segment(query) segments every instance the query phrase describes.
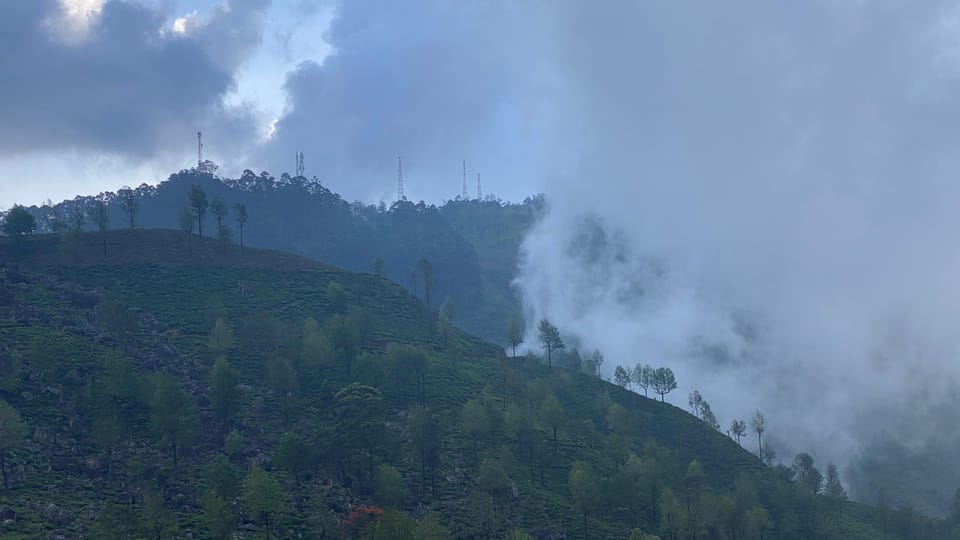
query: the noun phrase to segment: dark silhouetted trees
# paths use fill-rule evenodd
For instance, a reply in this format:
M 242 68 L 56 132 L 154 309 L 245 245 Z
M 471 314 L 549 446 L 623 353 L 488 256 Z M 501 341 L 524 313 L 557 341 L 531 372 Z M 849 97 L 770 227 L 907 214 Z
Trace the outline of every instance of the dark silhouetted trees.
M 206 193 L 197 185 L 191 187 L 190 200 L 190 205 L 196 218 L 198 226 L 198 236 L 203 236 L 202 231 L 203 223 L 205 219 L 206 213 L 210 205 L 208 201 Z
M 508 324 L 506 334 L 507 340 L 512 349 L 512 355 L 515 360 L 516 358 L 516 349 L 523 341 L 523 329 L 521 323 L 516 319 L 511 319 Z
M 2 227 L 3 233 L 14 238 L 18 246 L 23 236 L 34 233 L 36 227 L 36 221 L 33 215 L 28 212 L 25 207 L 18 205 L 14 205 L 5 215 Z
M 121 207 L 127 219 L 129 228 L 131 229 L 135 228 L 135 219 L 140 207 L 140 202 L 138 197 L 136 191 L 128 186 L 123 186 L 117 193 L 118 199 Z

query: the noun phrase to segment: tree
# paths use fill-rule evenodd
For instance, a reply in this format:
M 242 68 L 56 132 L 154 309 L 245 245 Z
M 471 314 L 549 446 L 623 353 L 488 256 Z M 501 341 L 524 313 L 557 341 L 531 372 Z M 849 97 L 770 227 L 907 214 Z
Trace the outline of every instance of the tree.
M 293 475 L 295 483 L 299 483 L 301 478 L 302 473 L 309 471 L 311 467 L 312 458 L 310 448 L 301 436 L 294 432 L 288 431 L 281 436 L 276 458 L 277 465 Z
M 376 257 L 373 262 L 372 269 L 373 267 L 373 273 L 378 276 L 383 276 L 384 268 L 384 261 L 382 257 Z
M 654 377 L 654 369 L 648 365 L 637 364 L 632 371 L 631 377 L 633 381 L 638 387 L 643 389 L 645 397 L 648 397 L 648 390 L 652 385 Z
M 814 494 L 819 493 L 823 480 L 822 474 L 817 469 L 814 465 L 814 459 L 807 453 L 799 453 L 795 458 L 792 467 L 796 474 L 796 479 L 799 484 L 809 490 Z
M 618 403 L 614 403 L 608 408 L 606 418 L 607 424 L 610 430 L 618 434 L 621 441 L 633 431 L 633 421 L 632 417 L 627 409 Z
M 286 505 L 287 495 L 279 483 L 255 463 L 244 481 L 244 500 L 250 514 L 255 520 L 263 525 L 263 529 L 267 539 L 269 540 L 272 526 L 274 526 L 277 516 Z
M 238 224 L 240 235 L 240 244 L 242 250 L 244 247 L 244 228 L 248 218 L 247 210 L 245 204 L 240 204 L 238 203 L 235 207 L 236 220 Z
M 225 421 L 232 419 L 237 410 L 238 400 L 237 386 L 239 377 L 229 364 L 226 357 L 222 355 L 217 357 L 210 372 L 209 381 L 211 396 L 211 403 L 218 419 Z
M 395 510 L 386 510 L 372 526 L 365 529 L 361 537 L 364 540 L 416 540 L 416 524 L 410 516 L 402 512 Z
M 236 472 L 226 457 L 222 455 L 218 455 L 213 461 L 204 467 L 203 474 L 204 481 L 207 488 L 216 495 L 226 500 L 230 500 L 237 496 L 239 485 L 239 480 Z
M 595 375 L 600 376 L 601 372 L 601 367 L 604 362 L 604 356 L 599 349 L 595 349 L 588 359 L 593 364 Z
M 702 419 L 703 411 L 703 406 L 705 402 L 702 397 L 698 390 L 694 390 L 688 397 L 688 403 L 690 407 L 692 414 L 699 419 Z
M 227 321 L 223 317 L 218 317 L 210 333 L 208 341 L 208 346 L 213 354 L 220 354 L 225 352 L 233 347 L 235 343 L 235 338 L 233 330 Z
M 8 453 L 21 444 L 27 433 L 27 426 L 22 420 L 18 411 L 11 406 L 5 401 L 0 398 L 0 471 L 2 471 L 4 490 L 9 489 L 8 478 L 6 463 Z
M 540 342 L 547 355 L 548 367 L 552 370 L 552 352 L 566 347 L 560 335 L 558 328 L 551 323 L 546 319 L 542 319 L 538 325 L 539 337 Z
M 20 205 L 14 205 L 5 215 L 2 227 L 3 233 L 8 236 L 13 236 L 18 246 L 23 236 L 31 234 L 36 230 L 36 221 L 33 215 L 28 212 L 26 208 Z
M 128 186 L 123 186 L 117 193 L 117 195 L 124 213 L 128 219 L 128 225 L 130 229 L 135 228 L 135 219 L 140 207 L 140 202 L 135 191 Z
M 410 415 L 410 432 L 413 443 L 421 457 L 421 492 L 425 491 L 426 470 L 430 469 L 431 487 L 431 496 L 436 497 L 436 470 L 440 463 L 441 433 L 441 428 L 435 417 L 429 409 L 421 406 L 416 408 Z
M 558 428 L 562 425 L 566 418 L 566 412 L 560 402 L 553 394 L 548 394 L 541 405 L 540 412 L 540 418 L 552 429 L 552 436 L 556 453 L 559 453 L 558 442 Z
M 584 539 L 588 540 L 588 517 L 596 508 L 599 501 L 600 491 L 595 474 L 589 464 L 582 461 L 577 461 L 572 465 L 568 481 L 569 490 L 574 500 L 574 505 L 578 513 L 582 514 Z
M 426 259 L 421 259 L 418 263 L 418 267 L 423 277 L 425 294 L 425 302 L 428 310 L 431 310 L 431 304 L 430 293 L 433 287 L 436 283 L 433 276 L 432 264 Z
M 511 319 L 508 324 L 506 333 L 508 342 L 512 348 L 512 355 L 515 360 L 516 358 L 516 349 L 523 341 L 523 329 L 521 323 L 516 319 Z
M 744 523 L 745 540 L 763 540 L 767 531 L 773 527 L 766 509 L 761 506 L 754 506 L 745 514 Z
M 456 307 L 453 302 L 451 297 L 447 296 L 443 302 L 440 307 L 440 315 L 441 319 L 452 325 L 456 314 Z
M 660 367 L 655 370 L 652 383 L 655 393 L 660 395 L 662 404 L 664 401 L 664 396 L 668 393 L 677 388 L 677 385 L 674 374 L 670 368 Z
M 382 464 L 378 469 L 375 488 L 375 498 L 386 508 L 402 508 L 409 495 L 406 486 L 399 470 L 388 464 Z
M 163 495 L 152 490 L 146 490 L 143 495 L 143 502 L 141 506 L 141 514 L 140 518 L 141 526 L 146 533 L 153 538 L 160 539 L 166 536 L 174 525 L 172 516 L 169 510 L 165 505 Z
M 614 376 L 614 382 L 622 388 L 626 389 L 630 386 L 631 382 L 631 378 L 629 373 L 622 366 L 618 365 L 615 369 Z
M 337 361 L 345 366 L 348 379 L 352 379 L 352 364 L 358 353 L 360 346 L 360 332 L 356 323 L 348 317 L 338 314 L 330 318 L 325 326 L 325 335 L 333 351 Z
M 70 224 L 76 231 L 80 232 L 85 224 L 86 218 L 86 214 L 82 208 L 78 205 L 74 207 L 73 211 L 69 217 Z
M 831 499 L 835 501 L 839 508 L 842 503 L 847 497 L 846 492 L 841 482 L 838 472 L 837 466 L 833 463 L 829 463 L 827 469 L 824 481 L 824 494 Z M 957 493 L 960 494 L 960 489 Z
M 233 535 L 236 529 L 237 519 L 236 513 L 228 502 L 222 497 L 211 490 L 206 492 L 201 501 L 203 519 L 204 525 L 213 540 L 229 540 Z
M 214 197 L 210 205 L 210 209 L 216 219 L 218 231 L 224 226 L 223 222 L 229 211 L 227 205 L 218 197 Z
M 187 208 L 180 208 L 178 215 L 178 222 L 181 229 L 187 236 L 188 240 L 188 253 L 192 255 L 192 234 L 195 222 L 193 213 Z
M 474 398 L 466 402 L 461 412 L 461 422 L 463 429 L 472 439 L 474 455 L 476 461 L 478 454 L 478 441 L 480 437 L 487 435 L 490 431 L 490 419 L 487 409 L 479 399 Z
M 735 437 L 738 445 L 740 444 L 740 440 L 747 432 L 747 426 L 745 421 L 741 420 L 734 419 L 731 423 L 730 428 L 731 432 Z
M 667 487 L 661 491 L 658 503 L 658 507 L 660 518 L 660 528 L 664 535 L 665 540 L 678 540 L 680 537 L 680 532 L 684 519 L 684 515 L 683 508 L 671 488 Z
M 758 440 L 758 453 L 762 460 L 763 456 L 762 435 L 766 428 L 766 420 L 764 415 L 757 409 L 751 420 L 751 429 L 757 434 Z
M 178 382 L 172 377 L 168 375 L 159 375 L 156 380 L 155 389 L 151 403 L 151 422 L 154 430 L 171 449 L 175 468 L 178 463 L 178 449 L 192 442 L 195 438 L 199 429 L 198 421 L 192 400 L 183 390 Z
M 704 400 L 702 404 L 701 411 L 701 420 L 710 427 L 715 430 L 720 431 L 721 427 L 714 414 L 708 402 Z
M 341 284 L 335 281 L 331 281 L 326 288 L 326 294 L 327 300 L 334 312 L 341 313 L 345 310 L 348 302 L 348 296 L 346 291 Z
M 109 224 L 109 214 L 107 205 L 105 195 L 101 194 L 96 199 L 94 203 L 93 214 L 93 219 L 101 235 L 104 257 L 106 257 L 107 251 L 106 231 L 107 231 Z
M 280 411 L 284 422 L 289 421 L 293 397 L 297 389 L 298 385 L 296 374 L 287 358 L 277 355 L 273 355 L 267 359 L 266 368 L 266 381 L 269 387 L 279 399 L 280 405 Z
M 500 463 L 497 460 L 486 458 L 480 465 L 477 477 L 478 486 L 495 501 L 503 499 L 510 495 L 511 489 L 510 479 Z
M 375 388 L 357 383 L 352 383 L 336 393 L 333 402 L 333 409 L 335 424 L 335 447 L 342 464 L 349 468 L 350 472 L 361 474 L 365 471 L 373 474 L 373 458 L 382 446 L 385 433 L 385 407 L 382 394 Z
M 190 204 L 193 209 L 193 212 L 197 220 L 198 228 L 198 236 L 203 237 L 202 229 L 207 210 L 210 205 L 207 199 L 206 193 L 197 185 L 193 185 L 191 189 L 190 198 Z

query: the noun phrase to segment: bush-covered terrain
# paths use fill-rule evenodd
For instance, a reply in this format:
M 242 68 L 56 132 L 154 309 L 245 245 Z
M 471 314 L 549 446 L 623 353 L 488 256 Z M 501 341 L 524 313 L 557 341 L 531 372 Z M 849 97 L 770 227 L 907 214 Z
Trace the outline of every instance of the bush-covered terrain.
M 375 274 L 353 273 L 290 255 L 251 249 L 173 231 L 140 230 L 40 236 L 0 243 L 0 398 L 0 462 L 8 482 L 0 501 L 0 534 L 13 538 L 502 538 L 651 538 L 945 538 L 949 525 L 900 510 L 869 507 L 810 491 L 785 467 L 769 468 L 731 439 L 685 411 L 598 380 L 572 350 L 550 368 L 535 357 L 511 358 L 500 349 L 456 329 L 457 320 L 430 310 L 397 284 Z

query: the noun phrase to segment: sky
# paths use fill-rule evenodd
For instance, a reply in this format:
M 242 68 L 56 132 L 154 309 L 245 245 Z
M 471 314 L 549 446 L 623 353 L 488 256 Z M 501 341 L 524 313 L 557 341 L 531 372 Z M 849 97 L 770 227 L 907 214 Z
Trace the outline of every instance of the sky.
M 237 177 L 245 169 L 293 172 L 296 152 L 304 152 L 306 171 L 351 200 L 390 201 L 396 198 L 397 157 L 403 155 L 408 198 L 440 201 L 460 194 L 463 159 L 472 181 L 479 172 L 490 191 L 508 199 L 521 199 L 532 193 L 533 160 L 524 152 L 533 152 L 535 141 L 519 139 L 527 115 L 510 97 L 518 83 L 517 66 L 506 43 L 490 46 L 501 13 L 512 11 L 506 4 L 459 3 L 431 0 L 407 4 L 364 0 L 342 4 L 332 0 L 38 0 L 9 2 L 0 7 L 0 58 L 5 84 L 0 93 L 0 111 L 6 119 L 0 129 L 0 207 L 65 199 L 143 182 L 155 183 L 196 161 L 196 132 L 204 133 L 204 157 L 218 163 L 222 175 Z
M 156 181 L 195 162 L 195 134 L 203 130 L 207 156 L 233 177 L 246 168 L 278 174 L 293 169 L 295 151 L 305 152 L 306 172 L 352 201 L 394 200 L 397 156 L 403 155 L 406 196 L 438 202 L 460 195 L 462 159 L 471 178 L 481 172 L 485 191 L 513 201 L 543 191 L 550 209 L 526 239 L 516 280 L 530 327 L 549 316 L 572 342 L 606 351 L 608 368 L 640 362 L 672 366 L 681 384 L 671 399 L 682 407 L 693 388 L 705 395 L 724 426 L 761 408 L 771 418 L 770 436 L 787 459 L 798 450 L 843 463 L 886 434 L 921 452 L 955 420 L 960 393 L 960 284 L 960 1 L 845 0 L 696 2 L 685 0 L 530 1 L 246 0 L 33 0 L 3 3 L 0 16 L 0 208 Z

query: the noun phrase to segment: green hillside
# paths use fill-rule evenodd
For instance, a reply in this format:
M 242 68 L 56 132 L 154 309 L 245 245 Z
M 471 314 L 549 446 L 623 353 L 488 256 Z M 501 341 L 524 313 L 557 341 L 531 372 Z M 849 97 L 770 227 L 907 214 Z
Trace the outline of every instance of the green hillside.
M 789 479 L 790 468 L 768 468 L 738 444 L 677 407 L 642 397 L 583 373 L 544 365 L 534 357 L 508 358 L 502 350 L 458 330 L 396 284 L 378 275 L 350 272 L 287 254 L 249 249 L 161 229 L 28 237 L 22 243 L 0 238 L 0 398 L 0 454 L 8 485 L 0 497 L 0 538 L 503 538 L 516 529 L 537 538 L 683 538 L 780 539 L 803 538 L 947 538 L 947 525 L 901 510 L 870 507 L 812 493 Z

